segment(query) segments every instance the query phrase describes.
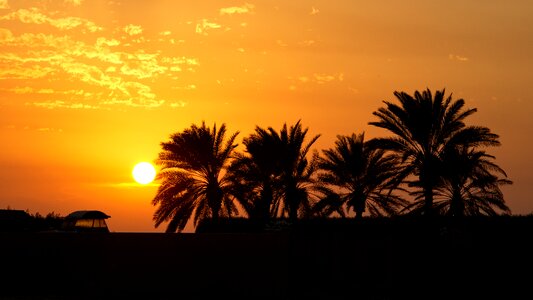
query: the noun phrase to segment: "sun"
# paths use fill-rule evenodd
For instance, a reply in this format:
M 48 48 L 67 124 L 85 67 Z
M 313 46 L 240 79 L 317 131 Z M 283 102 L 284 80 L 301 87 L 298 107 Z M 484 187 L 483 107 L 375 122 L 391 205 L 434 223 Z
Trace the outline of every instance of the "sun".
M 133 169 L 132 174 L 135 181 L 141 184 L 147 184 L 153 181 L 156 175 L 156 171 L 153 165 L 147 162 L 141 162 L 137 164 L 136 164 L 134 168 Z

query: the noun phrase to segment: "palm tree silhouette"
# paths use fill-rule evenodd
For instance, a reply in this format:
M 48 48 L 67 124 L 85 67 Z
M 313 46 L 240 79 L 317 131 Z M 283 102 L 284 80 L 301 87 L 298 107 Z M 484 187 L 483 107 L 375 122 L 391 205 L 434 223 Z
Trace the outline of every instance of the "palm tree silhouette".
M 232 175 L 233 182 L 237 183 L 239 187 L 235 189 L 236 194 L 242 205 L 248 212 L 250 216 L 264 220 L 274 217 L 288 217 L 292 222 L 300 217 L 310 216 L 312 212 L 312 202 L 316 196 L 314 188 L 316 183 L 315 172 L 318 166 L 317 162 L 318 154 L 316 153 L 308 160 L 308 155 L 311 147 L 320 135 L 313 136 L 309 142 L 304 142 L 309 128 L 303 129 L 300 120 L 294 125 L 288 127 L 286 122 L 278 133 L 272 126 L 265 129 L 257 126 L 254 133 L 244 139 L 243 143 L 246 147 L 246 153 L 239 156 L 230 168 Z
M 279 182 L 278 178 L 281 173 L 282 150 L 277 139 L 275 134 L 271 134 L 271 131 L 256 126 L 254 133 L 242 140 L 245 147 L 245 153 L 237 153 L 235 159 L 228 169 L 230 178 L 232 182 L 232 193 L 247 213 L 250 219 L 258 220 L 264 222 L 275 216 L 272 209 L 280 194 Z
M 278 134 L 271 126 L 268 130 L 271 136 L 279 147 L 281 171 L 279 181 L 281 188 L 281 194 L 280 201 L 275 202 L 273 210 L 279 214 L 288 216 L 290 221 L 294 221 L 301 217 L 307 217 L 312 215 L 312 198 L 316 197 L 315 190 L 317 182 L 314 176 L 318 168 L 318 153 L 314 153 L 309 161 L 307 157 L 312 146 L 321 135 L 316 135 L 311 138 L 309 142 L 305 143 L 306 136 L 308 132 L 308 128 L 303 129 L 300 120 L 295 124 L 288 128 L 286 122 Z
M 501 213 L 506 214 L 510 214 L 510 210 L 505 203 L 503 195 L 500 186 L 512 184 L 511 180 L 507 179 L 507 175 L 504 170 L 493 162 L 494 156 L 488 154 L 484 151 L 458 146 L 445 150 L 442 156 L 442 177 L 435 191 L 435 200 L 434 207 L 440 214 L 445 215 L 458 217 L 483 215 L 494 216 Z M 417 213 L 422 207 L 420 194 L 413 193 L 417 197 L 415 202 L 405 209 Z
M 201 127 L 193 124 L 181 132 L 175 133 L 170 136 L 170 141 L 161 143 L 162 150 L 159 154 L 156 163 L 162 167 L 157 178 L 161 183 L 152 202 L 154 206 L 159 205 L 154 214 L 155 228 L 164 222 L 169 221 L 165 232 L 182 232 L 191 216 L 195 227 L 201 219 L 209 218 L 216 219 L 220 216 L 230 216 L 239 213 L 228 193 L 228 183 L 224 169 L 228 163 L 234 150 L 237 146 L 234 142 L 238 132 L 234 133 L 225 142 L 226 128 L 225 123 L 217 130 L 216 123 L 211 130 L 203 121 Z
M 319 176 L 320 180 L 338 190 L 335 194 L 330 194 L 319 202 L 316 207 L 320 210 L 327 210 L 326 215 L 335 211 L 344 216 L 344 205 L 347 212 L 353 209 L 356 218 L 361 218 L 367 207 L 371 216 L 391 215 L 396 213 L 398 209 L 406 205 L 407 201 L 391 192 L 396 187 L 394 179 L 397 173 L 397 159 L 393 156 L 386 156 L 384 150 L 372 147 L 372 141 L 364 142 L 364 133 L 358 135 L 354 134 L 350 136 L 337 136 L 335 147 L 323 151 L 323 156 L 320 160 L 320 167 L 324 172 Z
M 417 177 L 417 182 L 412 182 L 412 186 L 419 187 L 423 195 L 423 214 L 428 216 L 433 214 L 434 191 L 441 177 L 439 166 L 444 149 L 460 145 L 466 147 L 493 146 L 499 145 L 498 136 L 485 127 L 477 126 L 466 126 L 464 120 L 478 109 L 464 109 L 465 102 L 462 98 L 452 102 L 452 96 L 445 97 L 445 90 L 437 91 L 434 96 L 429 89 L 422 92 L 415 91 L 414 96 L 401 92 L 395 91 L 394 95 L 399 100 L 400 106 L 384 100 L 385 106 L 372 113 L 380 120 L 368 124 L 386 129 L 395 135 L 394 136 L 376 139 L 382 149 L 389 150 L 405 164 L 398 170 L 400 177 L 406 178 L 410 175 Z

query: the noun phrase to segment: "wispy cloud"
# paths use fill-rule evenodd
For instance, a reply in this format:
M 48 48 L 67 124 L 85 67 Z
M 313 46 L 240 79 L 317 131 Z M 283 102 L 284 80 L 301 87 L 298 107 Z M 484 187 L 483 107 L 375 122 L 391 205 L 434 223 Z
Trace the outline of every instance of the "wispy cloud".
M 469 61 L 469 58 L 464 56 L 459 55 L 449 54 L 448 57 L 451 60 L 461 61 L 464 62 Z
M 22 87 L 16 86 L 18 87 L 10 88 L 0 88 L 0 91 L 4 91 L 13 93 L 18 94 L 42 94 L 49 95 L 53 94 L 70 95 L 83 95 L 86 93 L 82 90 L 56 90 L 49 88 L 34 89 L 34 88 L 27 86 Z
M 71 4 L 75 6 L 78 6 L 82 4 L 83 0 L 65 0 L 65 3 Z
M 336 76 L 332 75 L 324 74 L 315 74 L 317 73 L 313 74 L 314 78 L 315 78 L 316 82 L 320 84 L 332 81 L 336 79 Z
M 10 8 L 7 0 L 0 0 L 0 9 L 8 9 Z
M 142 27 L 139 25 L 128 24 L 123 28 L 124 32 L 125 32 L 131 36 L 138 35 L 142 33 L 143 31 Z
M 220 15 L 227 15 L 240 14 L 253 13 L 254 5 L 247 3 L 243 4 L 245 5 L 239 6 L 230 7 L 222 8 L 220 10 Z
M 195 31 L 196 33 L 204 35 L 208 35 L 207 30 L 212 29 L 216 29 L 221 28 L 221 25 L 213 22 L 209 22 L 207 19 L 203 19 L 198 23 L 197 23 Z
M 310 46 L 314 45 L 316 42 L 313 40 L 305 40 L 299 43 L 299 44 L 307 47 Z
M 99 37 L 96 42 L 96 46 L 99 47 L 103 45 L 110 46 L 118 46 L 120 43 L 121 42 L 115 39 L 108 39 L 104 37 Z
M 160 99 L 153 90 L 148 80 L 161 76 L 175 77 L 175 72 L 193 71 L 200 65 L 197 58 L 183 56 L 171 57 L 167 56 L 161 57 L 159 52 L 152 53 L 139 50 L 132 52 L 120 51 L 126 49 L 120 41 L 112 38 L 98 37 L 93 44 L 88 44 L 71 36 L 57 36 L 40 33 L 25 33 L 15 37 L 10 30 L 0 30 L 0 46 L 19 51 L 10 52 L 0 51 L 0 65 L 8 67 L 0 68 L 0 79 L 38 79 L 48 76 L 52 81 L 54 77 L 66 75 L 71 81 L 102 88 L 100 93 L 76 92 L 69 93 L 57 91 L 50 89 L 37 89 L 31 86 L 25 87 L 14 87 L 2 90 L 16 94 L 71 95 L 68 99 L 50 99 L 43 101 L 29 103 L 35 106 L 45 108 L 99 109 L 120 105 L 151 108 L 163 106 L 165 99 Z
M 81 27 L 88 30 L 93 33 L 104 29 L 100 27 L 94 23 L 85 19 L 80 18 L 76 17 L 56 18 L 52 18 L 43 13 L 37 8 L 31 8 L 29 9 L 20 9 L 1 17 L 0 20 L 17 20 L 23 23 L 32 24 L 48 24 L 61 30 L 69 30 L 74 28 Z
M 44 67 L 39 65 L 27 66 L 16 65 L 12 65 L 10 68 L 0 69 L 0 79 L 31 79 L 42 78 L 52 73 L 56 70 L 51 67 Z
M 73 103 L 57 100 L 55 101 L 36 102 L 30 103 L 26 103 L 26 105 L 32 105 L 38 107 L 49 109 L 67 108 L 68 109 L 100 109 L 100 107 L 89 104 L 81 103 Z
M 33 93 L 34 91 L 34 89 L 30 87 L 26 86 L 27 87 L 17 87 L 19 86 L 12 88 L 1 88 L 0 90 L 10 92 L 17 94 L 26 94 Z
M 311 75 L 313 76 L 305 76 L 305 75 L 294 77 L 288 77 L 288 79 L 302 84 L 313 83 L 318 84 L 322 84 L 335 81 L 340 81 L 338 82 L 344 81 L 344 73 L 333 74 L 315 73 Z
M 63 129 L 59 128 L 43 127 L 39 127 L 41 128 L 37 128 L 37 131 L 42 132 L 53 132 L 62 133 L 63 131 Z
M 86 19 L 62 15 L 59 11 L 50 12 L 42 8 L 29 8 L 12 10 L 0 17 L 3 22 L 20 22 L 26 24 L 33 24 L 34 31 L 20 33 L 8 28 L 0 28 L 0 80 L 3 84 L 0 91 L 14 95 L 26 95 L 26 105 L 47 109 L 103 109 L 107 110 L 126 106 L 144 108 L 155 108 L 163 106 L 175 108 L 186 106 L 186 102 L 161 97 L 153 84 L 159 76 L 164 80 L 178 80 L 177 73 L 194 72 L 200 66 L 199 59 L 192 57 L 163 55 L 164 52 L 149 47 L 140 49 L 132 47 L 132 43 L 146 43 L 151 41 L 150 36 L 145 36 L 141 26 L 133 24 L 123 24 L 110 31 L 104 31 L 101 36 L 80 35 L 76 33 L 97 32 L 103 28 Z M 204 19 L 199 22 L 197 32 L 207 35 L 207 31 L 223 27 L 217 23 Z M 164 38 L 163 42 L 173 44 L 167 37 L 173 33 L 168 30 L 156 33 L 157 38 Z M 196 85 L 189 82 L 182 84 L 178 81 L 176 85 L 182 85 L 184 89 L 191 90 L 196 89 Z M 64 1 L 76 6 L 87 4 L 82 1 Z M 65 83 L 63 90 L 58 90 L 58 79 Z M 1 7 L 9 7 L 7 1 L 0 0 Z M 42 79 L 52 84 L 43 88 Z M 5 80 L 25 80 L 16 82 Z M 182 44 L 183 40 L 173 41 Z
M 187 104 L 187 102 L 181 101 L 176 101 L 178 102 L 174 102 L 170 103 L 170 107 L 175 108 L 182 108 L 186 106 Z

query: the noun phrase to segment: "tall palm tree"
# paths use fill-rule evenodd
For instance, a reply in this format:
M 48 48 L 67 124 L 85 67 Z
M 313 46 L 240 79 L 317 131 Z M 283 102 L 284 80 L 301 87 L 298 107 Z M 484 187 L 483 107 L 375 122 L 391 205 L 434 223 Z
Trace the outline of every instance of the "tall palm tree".
M 308 155 L 312 146 L 321 135 L 316 135 L 311 138 L 309 142 L 305 142 L 306 136 L 308 132 L 308 128 L 303 129 L 300 120 L 295 124 L 288 128 L 286 122 L 283 126 L 279 133 L 269 126 L 268 131 L 278 146 L 280 157 L 279 163 L 281 170 L 279 180 L 281 188 L 282 199 L 274 204 L 274 211 L 288 216 L 291 221 L 295 221 L 299 217 L 309 217 L 312 213 L 312 207 L 313 197 L 316 197 L 315 190 L 317 182 L 315 176 L 318 166 L 318 153 L 314 153 L 309 160 Z
M 392 133 L 391 137 L 376 139 L 382 148 L 390 151 L 404 163 L 400 173 L 404 179 L 413 174 L 417 178 L 417 182 L 412 186 L 419 186 L 423 194 L 424 204 L 423 214 L 432 215 L 433 211 L 434 191 L 441 176 L 439 166 L 444 149 L 458 145 L 462 145 L 466 147 L 493 146 L 499 146 L 498 136 L 485 127 L 477 126 L 467 126 L 463 121 L 469 116 L 476 112 L 476 109 L 464 109 L 465 101 L 461 99 L 452 101 L 452 96 L 445 97 L 445 90 L 437 91 L 434 96 L 428 88 L 424 92 L 415 91 L 414 96 L 401 92 L 395 91 L 394 95 L 401 104 L 398 105 L 384 100 L 386 107 L 380 108 L 372 114 L 378 117 L 378 121 L 368 124 L 386 129 Z
M 257 126 L 254 133 L 244 139 L 243 143 L 246 147 L 246 153 L 238 157 L 230 169 L 234 183 L 238 183 L 237 198 L 241 199 L 241 203 L 248 211 L 250 216 L 259 218 L 263 220 L 274 217 L 287 217 L 293 221 L 300 217 L 311 216 L 312 203 L 316 195 L 314 189 L 316 182 L 314 174 L 317 169 L 317 153 L 308 159 L 310 149 L 320 135 L 315 136 L 305 143 L 308 129 L 303 129 L 300 120 L 294 125 L 288 127 L 286 122 L 279 132 L 272 127 L 264 128 Z
M 320 167 L 324 171 L 319 178 L 325 183 L 332 186 L 338 190 L 337 195 L 324 198 L 316 206 L 326 208 L 329 212 L 337 211 L 344 217 L 344 210 L 341 206 L 345 206 L 347 211 L 354 210 L 356 218 L 361 218 L 367 207 L 371 216 L 390 215 L 395 214 L 399 209 L 408 203 L 402 198 L 392 193 L 395 187 L 393 178 L 397 175 L 397 162 L 395 156 L 386 156 L 384 150 L 372 147 L 371 142 L 364 142 L 364 133 L 358 135 L 354 134 L 350 136 L 337 136 L 335 147 L 323 151 L 323 156 L 320 160 Z
M 156 163 L 162 167 L 157 176 L 161 183 L 152 202 L 154 206 L 159 205 L 154 214 L 153 218 L 157 227 L 164 222 L 168 221 L 166 232 L 182 232 L 191 216 L 195 227 L 202 219 L 209 218 L 216 219 L 220 216 L 230 216 L 238 213 L 236 207 L 228 193 L 229 186 L 224 170 L 229 161 L 234 150 L 237 146 L 234 142 L 238 132 L 234 133 L 225 141 L 226 129 L 225 123 L 217 130 L 216 123 L 211 130 L 203 121 L 201 127 L 193 124 L 181 132 L 175 133 L 170 136 L 170 141 L 161 143 L 162 150 L 159 154 Z
M 257 126 L 254 133 L 242 140 L 245 147 L 245 153 L 238 153 L 235 159 L 229 168 L 230 177 L 233 184 L 233 194 L 251 219 L 259 220 L 265 222 L 273 216 L 271 210 L 273 204 L 279 196 L 278 178 L 281 172 L 281 149 L 275 135 L 272 135 L 270 131 Z
M 500 214 L 510 214 L 510 210 L 505 203 L 500 186 L 512 184 L 512 181 L 508 179 L 504 170 L 494 163 L 494 156 L 488 154 L 484 151 L 480 151 L 459 146 L 445 151 L 443 155 L 441 167 L 443 175 L 435 191 L 435 200 L 434 207 L 440 214 L 445 215 L 459 217 L 466 216 L 485 215 L 492 216 Z M 416 213 L 422 208 L 421 198 L 419 194 L 417 200 L 410 206 L 406 208 Z

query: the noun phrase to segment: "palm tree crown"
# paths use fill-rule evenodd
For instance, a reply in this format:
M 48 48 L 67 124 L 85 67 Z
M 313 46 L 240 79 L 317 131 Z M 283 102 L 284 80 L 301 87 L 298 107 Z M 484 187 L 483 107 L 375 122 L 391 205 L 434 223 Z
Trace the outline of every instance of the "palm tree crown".
M 484 151 L 462 147 L 456 147 L 451 149 L 447 149 L 443 155 L 443 163 L 441 166 L 443 175 L 435 190 L 435 202 L 434 207 L 440 214 L 457 217 L 483 215 L 494 216 L 501 213 L 506 214 L 510 214 L 510 210 L 505 203 L 501 186 L 512 184 L 511 180 L 507 179 L 507 175 L 504 170 L 494 163 L 494 156 L 488 154 Z M 422 206 L 420 195 L 415 192 L 413 195 L 418 196 L 413 204 L 405 209 L 415 212 L 423 207 Z
M 371 216 L 388 215 L 394 214 L 401 206 L 405 205 L 406 201 L 391 193 L 395 187 L 393 178 L 396 174 L 396 159 L 392 156 L 385 156 L 385 150 L 372 147 L 371 142 L 364 142 L 364 134 L 345 136 L 338 136 L 334 148 L 323 151 L 324 156 L 320 160 L 320 166 L 323 171 L 320 178 L 323 182 L 337 188 L 338 192 L 324 198 L 317 204 L 317 208 L 325 209 L 330 213 L 335 211 L 344 216 L 344 209 L 338 206 L 343 205 L 355 212 L 356 217 L 361 217 L 367 206 Z
M 250 216 L 264 219 L 279 217 L 288 217 L 292 220 L 302 217 L 311 215 L 312 202 L 315 180 L 314 174 L 317 169 L 317 154 L 313 155 L 309 161 L 307 157 L 311 147 L 320 135 L 313 136 L 309 142 L 305 142 L 308 129 L 303 129 L 299 120 L 295 125 L 288 127 L 286 122 L 278 133 L 273 127 L 263 128 L 257 126 L 254 133 L 244 139 L 243 143 L 246 147 L 246 153 L 238 157 L 230 169 L 234 180 L 239 186 L 236 190 L 238 198 L 248 212 Z
M 417 176 L 417 181 L 412 184 L 422 189 L 424 203 L 423 214 L 432 215 L 433 209 L 434 189 L 437 185 L 441 176 L 439 169 L 442 159 L 442 155 L 445 148 L 452 148 L 456 145 L 463 145 L 464 147 L 495 146 L 499 145 L 498 136 L 485 127 L 477 126 L 467 126 L 463 121 L 469 116 L 476 112 L 476 109 L 464 109 L 465 102 L 462 98 L 452 102 L 452 96 L 445 97 L 445 90 L 437 91 L 434 96 L 428 88 L 427 90 L 422 92 L 416 91 L 413 96 L 403 92 L 394 92 L 395 97 L 399 100 L 400 105 L 384 101 L 386 107 L 379 108 L 374 114 L 379 120 L 368 124 L 386 129 L 394 135 L 390 137 L 377 139 L 381 147 L 386 150 L 390 150 L 396 157 L 404 162 L 400 173 L 404 178 L 411 174 Z
M 170 141 L 161 143 L 162 150 L 159 154 L 156 163 L 162 167 L 157 178 L 162 181 L 152 202 L 153 205 L 159 205 L 154 214 L 155 227 L 166 221 L 169 221 L 166 232 L 182 231 L 192 216 L 195 227 L 202 218 L 215 218 L 237 214 L 237 210 L 232 200 L 227 192 L 228 186 L 224 169 L 228 163 L 232 153 L 237 146 L 234 142 L 238 132 L 232 135 L 225 141 L 226 127 L 224 123 L 217 131 L 216 123 L 211 130 L 203 121 L 201 126 L 193 125 L 181 132 L 175 133 L 170 136 Z

